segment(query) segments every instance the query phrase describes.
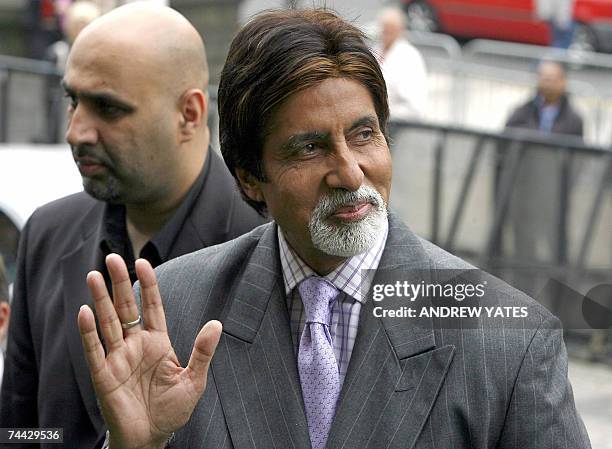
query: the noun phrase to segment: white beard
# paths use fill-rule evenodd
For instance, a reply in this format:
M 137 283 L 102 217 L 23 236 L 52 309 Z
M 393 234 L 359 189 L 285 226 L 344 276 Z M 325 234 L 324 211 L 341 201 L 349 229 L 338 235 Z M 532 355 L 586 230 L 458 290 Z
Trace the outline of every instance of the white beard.
M 355 193 L 339 189 L 321 198 L 313 210 L 309 224 L 309 229 L 313 245 L 322 252 L 330 255 L 342 257 L 351 257 L 365 252 L 372 248 L 383 231 L 387 217 L 387 210 L 386 205 L 380 193 L 370 186 L 362 185 Z M 363 201 L 373 204 L 373 209 L 363 219 L 357 222 L 337 223 L 330 223 L 328 217 L 341 207 Z

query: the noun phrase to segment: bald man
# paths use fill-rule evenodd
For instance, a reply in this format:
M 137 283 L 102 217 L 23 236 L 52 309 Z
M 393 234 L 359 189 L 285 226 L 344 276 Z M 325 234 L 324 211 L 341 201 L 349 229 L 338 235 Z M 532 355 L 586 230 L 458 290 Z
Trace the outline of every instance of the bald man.
M 529 151 L 523 157 L 515 186 L 512 193 L 508 226 L 514 236 L 514 253 L 516 257 L 529 263 L 541 260 L 553 260 L 557 255 L 559 240 L 558 229 L 560 175 L 562 171 L 562 162 L 559 152 L 550 151 Z M 577 140 L 583 138 L 583 120 L 580 114 L 571 103 L 566 88 L 566 73 L 562 64 L 556 61 L 546 60 L 538 64 L 536 94 L 515 110 L 506 123 L 506 128 L 532 129 L 546 135 L 573 135 Z M 506 164 L 502 169 L 508 169 L 506 159 L 501 158 L 501 165 Z M 529 289 L 531 284 L 529 280 L 522 288 Z
M 90 301 L 85 279 L 91 269 L 103 270 L 105 255 L 119 253 L 128 261 L 129 271 L 123 282 L 130 283 L 135 279 L 134 260 L 137 255 L 157 265 L 180 255 L 235 238 L 263 221 L 242 199 L 225 165 L 209 146 L 209 130 L 206 123 L 208 108 L 206 92 L 208 77 L 204 46 L 199 34 L 185 18 L 170 8 L 133 3 L 117 9 L 93 21 L 77 37 L 68 60 L 63 85 L 70 102 L 67 138 L 86 191 L 56 201 L 36 210 L 24 228 L 20 246 L 0 415 L 0 427 L 42 427 L 63 428 L 64 448 L 95 448 L 103 442 L 105 427 L 94 394 L 82 349 L 76 318 L 81 303 Z
M 374 49 L 387 86 L 390 112 L 391 119 L 413 119 L 422 117 L 425 111 L 427 99 L 427 76 L 425 63 L 419 51 L 405 39 L 404 35 L 406 31 L 406 20 L 403 11 L 396 7 L 390 7 L 383 10 L 378 18 L 379 28 L 379 45 Z

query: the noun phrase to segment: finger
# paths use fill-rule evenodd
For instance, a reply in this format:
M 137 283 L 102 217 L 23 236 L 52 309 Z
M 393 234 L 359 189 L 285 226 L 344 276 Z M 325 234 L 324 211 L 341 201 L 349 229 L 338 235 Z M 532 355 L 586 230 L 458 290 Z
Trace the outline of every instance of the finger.
M 123 259 L 118 254 L 109 254 L 106 258 L 106 263 L 112 283 L 113 299 L 114 306 L 121 323 L 130 323 L 136 321 L 140 315 L 134 297 L 132 285 L 126 265 Z M 125 335 L 137 332 L 141 330 L 141 326 L 137 325 L 128 329 L 123 329 Z
M 94 315 L 91 309 L 86 305 L 82 305 L 79 311 L 77 320 L 79 329 L 81 336 L 85 357 L 88 363 L 92 377 L 96 377 L 103 369 L 105 365 L 105 354 L 104 349 L 100 341 L 96 328 Z
M 107 290 L 102 274 L 96 271 L 93 271 L 87 274 L 87 284 L 95 305 L 96 313 L 105 342 L 106 346 L 109 351 L 116 349 L 123 344 L 123 332 L 118 317 Z
M 167 331 L 165 315 L 162 302 L 157 283 L 156 275 L 150 263 L 144 259 L 138 259 L 136 262 L 136 271 L 140 284 L 143 316 L 146 328 L 150 330 Z
M 189 362 L 187 367 L 192 373 L 191 377 L 202 391 L 206 381 L 206 377 L 210 363 L 218 344 L 222 330 L 222 324 L 218 321 L 212 320 L 207 322 L 197 335 Z

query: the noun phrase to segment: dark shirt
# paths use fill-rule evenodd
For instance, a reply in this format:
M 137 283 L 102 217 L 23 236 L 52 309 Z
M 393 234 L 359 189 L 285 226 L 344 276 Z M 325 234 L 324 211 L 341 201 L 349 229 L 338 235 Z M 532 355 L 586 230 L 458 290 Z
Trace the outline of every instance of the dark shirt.
M 566 95 L 561 98 L 556 108 L 542 108 L 543 101 L 538 95 L 517 108 L 508 120 L 506 124 L 506 128 L 518 128 L 540 130 L 556 134 L 561 134 L 574 135 L 582 138 L 583 134 L 583 121 L 580 115 L 573 109 Z
M 189 215 L 204 184 L 210 170 L 209 155 L 200 173 L 181 204 L 169 220 L 153 238 L 145 244 L 140 252 L 139 257 L 148 260 L 154 268 L 168 260 L 172 246 L 180 231 L 186 219 Z M 126 222 L 126 207 L 121 204 L 107 204 L 104 215 L 104 223 L 102 239 L 100 245 L 104 257 L 111 253 L 116 253 L 122 256 L 125 260 L 132 284 L 137 280 L 135 269 L 135 256 L 128 236 Z M 103 272 L 107 285 L 110 285 L 108 272 L 104 266 Z M 209 153 L 214 150 L 209 148 Z

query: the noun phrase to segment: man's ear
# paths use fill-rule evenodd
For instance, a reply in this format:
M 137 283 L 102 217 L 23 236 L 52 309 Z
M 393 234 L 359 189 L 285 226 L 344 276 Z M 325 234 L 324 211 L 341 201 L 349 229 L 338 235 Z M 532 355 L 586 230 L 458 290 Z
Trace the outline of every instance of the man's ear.
M 258 179 L 252 174 L 244 169 L 240 168 L 236 168 L 235 172 L 241 187 L 243 191 L 252 201 L 261 202 L 265 202 L 264 196 L 261 187 L 262 182 Z
M 201 89 L 190 89 L 183 94 L 180 101 L 180 119 L 179 123 L 180 127 L 179 131 L 182 142 L 187 141 L 192 139 L 198 128 L 207 124 L 207 96 Z

